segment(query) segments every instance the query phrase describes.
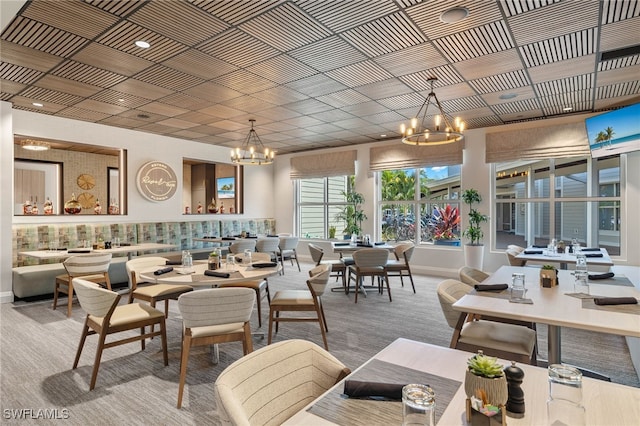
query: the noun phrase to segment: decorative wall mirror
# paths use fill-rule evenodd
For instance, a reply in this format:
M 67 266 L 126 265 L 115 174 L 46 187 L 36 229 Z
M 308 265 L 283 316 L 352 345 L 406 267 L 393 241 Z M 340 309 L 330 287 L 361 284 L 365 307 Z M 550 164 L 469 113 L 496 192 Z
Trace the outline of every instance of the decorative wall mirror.
M 243 213 L 243 187 L 242 183 L 243 171 L 243 166 L 232 165 L 185 158 L 183 162 L 183 214 L 232 214 Z
M 14 215 L 65 215 L 64 203 L 74 198 L 80 204 L 79 215 L 112 214 L 126 214 L 126 150 L 53 140 L 16 135 L 14 139 Z

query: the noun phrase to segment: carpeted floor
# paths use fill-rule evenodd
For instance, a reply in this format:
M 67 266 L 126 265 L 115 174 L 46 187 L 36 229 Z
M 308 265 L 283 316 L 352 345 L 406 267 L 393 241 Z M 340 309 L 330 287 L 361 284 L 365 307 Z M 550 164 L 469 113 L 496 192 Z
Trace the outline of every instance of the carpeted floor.
M 149 342 L 145 351 L 141 352 L 138 342 L 105 350 L 95 389 L 89 392 L 88 387 L 95 350 L 95 336 L 88 338 L 78 369 L 71 370 L 82 326 L 83 311 L 75 304 L 73 317 L 67 319 L 63 309 L 51 311 L 51 299 L 36 302 L 5 304 L 0 305 L 0 328 L 1 346 L 0 363 L 2 424 L 22 424 L 38 416 L 38 424 L 60 423 L 42 419 L 45 409 L 48 415 L 67 419 L 65 424 L 82 425 L 159 425 L 218 424 L 213 392 L 213 384 L 218 374 L 242 354 L 241 343 L 220 344 L 220 364 L 212 365 L 208 348 L 195 348 L 190 359 L 183 407 L 180 411 L 175 407 L 178 387 L 181 325 L 176 303 L 172 304 L 168 321 L 169 367 L 163 367 L 159 338 Z M 342 292 L 327 292 L 323 298 L 329 329 L 328 338 L 330 351 L 353 370 L 399 336 L 448 347 L 451 331 L 442 314 L 435 292 L 440 277 L 416 276 L 417 295 L 413 293 L 408 282 L 402 288 L 398 278 L 392 278 L 392 303 L 386 295 L 372 294 L 353 304 L 353 294 L 347 296 Z M 640 387 L 623 337 L 565 329 L 563 333 L 563 361 L 608 374 L 614 382 Z M 304 338 L 322 345 L 318 325 L 310 323 L 283 323 L 275 339 Z M 272 293 L 280 289 L 303 288 L 311 264 L 302 264 L 302 273 L 287 264 L 286 275 L 269 279 Z M 539 356 L 546 359 L 546 327 L 539 326 Z M 265 346 L 267 340 L 256 337 L 254 341 L 255 349 Z M 257 315 L 254 311 L 252 326 L 257 332 Z M 268 314 L 263 312 L 263 321 L 267 324 Z M 265 299 L 262 306 L 268 310 Z

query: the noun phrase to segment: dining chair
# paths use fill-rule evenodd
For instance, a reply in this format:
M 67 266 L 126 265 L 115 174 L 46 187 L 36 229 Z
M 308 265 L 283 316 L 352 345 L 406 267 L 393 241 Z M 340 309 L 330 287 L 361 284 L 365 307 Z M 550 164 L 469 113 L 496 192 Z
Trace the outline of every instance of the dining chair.
M 519 254 L 520 254 L 517 250 L 508 248 L 505 252 L 510 266 L 525 266 L 526 262 L 525 260 L 515 258 Z
M 509 244 L 507 247 L 507 249 L 512 250 L 518 253 L 518 254 L 524 251 L 525 249 L 525 248 L 518 245 L 513 244 Z
M 214 384 L 214 393 L 219 416 L 223 425 L 254 425 L 275 426 L 281 424 L 348 375 L 350 371 L 345 365 L 327 351 L 314 343 L 305 340 L 291 339 L 263 347 L 241 358 L 230 365 L 219 375 Z
M 267 278 L 262 278 L 264 279 L 241 281 L 242 282 L 222 283 L 217 286 L 221 288 L 238 287 L 249 288 L 255 291 L 256 295 L 259 329 L 262 324 L 261 303 L 264 298 L 266 298 L 270 307 L 271 303 L 271 299 L 269 285 Z M 270 253 L 252 253 L 252 262 L 265 262 L 272 261 Z
M 111 284 L 108 272 L 112 257 L 112 253 L 103 253 L 99 254 L 94 254 L 78 255 L 69 257 L 62 263 L 67 273 L 56 276 L 55 282 L 53 306 L 54 311 L 57 307 L 58 298 L 60 293 L 67 294 L 68 299 L 67 304 L 67 317 L 71 317 L 73 298 L 73 279 L 79 277 L 92 282 L 99 283 L 104 283 L 109 290 L 111 290 Z
M 299 239 L 297 237 L 289 236 L 284 237 L 279 237 L 279 254 L 280 260 L 282 267 L 282 274 L 284 274 L 284 260 L 290 260 L 293 267 L 294 259 L 300 272 L 301 271 L 297 256 L 297 252 L 296 251 Z
M 255 248 L 256 252 L 269 253 L 271 256 L 271 260 L 278 261 L 279 245 L 279 238 L 273 237 L 266 237 L 262 238 L 257 239 Z
M 253 349 L 250 325 L 251 315 L 256 298 L 253 290 L 246 288 L 214 288 L 200 290 L 182 294 L 178 300 L 178 307 L 183 319 L 183 327 L 179 387 L 177 403 L 177 408 L 181 408 L 185 381 L 190 351 L 192 347 L 239 341 L 242 342 L 244 355 L 251 353 Z
M 325 349 L 328 350 L 328 345 L 326 335 L 328 329 L 322 305 L 321 297 L 324 293 L 330 277 L 332 268 L 330 264 L 316 266 L 309 271 L 310 278 L 306 281 L 307 289 L 303 290 L 281 290 L 276 292 L 271 302 L 270 308 L 268 344 L 271 344 L 273 327 L 274 323 L 276 334 L 278 331 L 278 326 L 280 322 L 318 322 L 320 329 Z M 317 314 L 313 317 L 306 316 L 304 317 L 299 316 L 283 317 L 280 314 L 287 311 L 291 312 L 312 311 Z
M 241 239 L 233 242 L 229 247 L 229 252 L 233 254 L 241 254 L 247 249 L 251 250 L 252 252 L 255 251 L 257 240 L 255 239 Z
M 346 266 L 344 262 L 340 259 L 324 259 L 324 252 L 323 248 L 315 244 L 309 243 L 308 248 L 312 259 L 316 266 L 323 264 L 327 264 L 331 265 L 332 269 L 331 277 L 336 277 L 336 279 L 341 278 L 342 282 L 343 289 L 347 294 L 346 273 Z
M 132 303 L 135 299 L 147 301 L 152 307 L 156 308 L 156 302 L 164 301 L 164 306 L 165 318 L 168 318 L 169 304 L 169 300 L 177 300 L 180 295 L 193 290 L 191 286 L 185 285 L 163 284 L 157 284 L 149 283 L 141 279 L 139 275 L 141 270 L 162 266 L 166 265 L 167 259 L 163 257 L 155 256 L 135 258 L 126 262 L 125 266 L 129 282 L 129 296 L 128 303 Z M 139 284 L 147 284 L 141 286 Z
M 472 319 L 452 307 L 455 302 L 473 290 L 473 287 L 454 279 L 448 279 L 439 283 L 437 290 L 438 299 L 447 322 L 454 330 L 450 344 L 451 348 L 463 350 L 475 353 L 480 349 L 487 355 L 529 364 L 536 365 L 537 340 L 536 331 L 523 325 L 519 325 L 502 322 L 498 322 L 497 319 L 479 318 L 475 315 Z
M 386 282 L 390 302 L 392 299 L 386 267 L 389 254 L 388 250 L 377 248 L 364 248 L 358 250 L 353 253 L 354 264 L 348 267 L 349 274 L 348 281 L 349 285 L 353 277 L 355 281 L 355 304 L 358 300 L 358 294 L 360 287 L 363 287 L 363 281 L 364 277 L 368 277 L 377 278 L 378 282 L 378 290 L 381 295 L 383 291 L 382 280 Z
M 109 348 L 137 341 L 141 341 L 141 349 L 145 350 L 145 339 L 157 336 L 161 336 L 164 365 L 168 366 L 168 358 L 165 317 L 164 313 L 146 304 L 135 303 L 118 305 L 121 297 L 118 293 L 102 288 L 96 283 L 80 278 L 73 278 L 73 284 L 81 307 L 87 314 L 84 323 L 81 337 L 72 369 L 77 368 L 87 336 L 97 334 L 98 340 L 90 385 L 90 390 L 94 389 L 103 350 Z M 138 329 L 141 334 L 132 336 L 129 332 L 123 339 L 106 341 L 107 335 Z M 159 325 L 159 331 L 145 332 L 147 326 L 152 326 Z
M 395 259 L 388 260 L 386 265 L 387 275 L 390 277 L 395 276 L 399 276 L 401 280 L 401 285 L 404 286 L 403 277 L 407 276 L 410 280 L 414 294 L 416 291 L 410 267 L 410 261 L 414 251 L 414 243 L 402 243 L 395 246 L 394 253 Z
M 477 284 L 479 284 L 487 278 L 489 277 L 489 274 L 475 268 L 464 266 L 458 270 L 459 279 L 460 281 L 473 287 Z

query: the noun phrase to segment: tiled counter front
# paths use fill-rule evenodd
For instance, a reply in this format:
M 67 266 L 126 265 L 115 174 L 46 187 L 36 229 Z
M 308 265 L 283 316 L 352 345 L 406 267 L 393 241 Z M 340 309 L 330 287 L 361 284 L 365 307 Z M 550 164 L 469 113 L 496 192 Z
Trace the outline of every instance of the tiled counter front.
M 58 247 L 77 248 L 83 240 L 94 243 L 100 238 L 106 241 L 112 241 L 114 237 L 119 237 L 121 241 L 133 244 L 152 242 L 171 244 L 176 246 L 175 250 L 207 248 L 206 243 L 193 241 L 193 238 L 208 236 L 226 236 L 237 235 L 244 231 L 254 234 L 272 234 L 276 232 L 274 219 L 249 219 L 245 220 L 221 220 L 182 222 L 141 223 L 77 224 L 33 225 L 12 225 L 12 263 L 14 267 L 43 263 L 36 259 L 19 256 L 19 252 L 39 249 L 45 247 L 50 247 L 51 242 L 58 241 Z

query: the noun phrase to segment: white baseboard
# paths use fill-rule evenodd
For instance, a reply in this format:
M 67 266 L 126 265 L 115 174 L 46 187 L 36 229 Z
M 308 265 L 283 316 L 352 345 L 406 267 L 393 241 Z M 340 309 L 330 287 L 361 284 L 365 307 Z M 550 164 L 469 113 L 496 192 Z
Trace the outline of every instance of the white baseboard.
M 12 303 L 14 300 L 14 296 L 13 292 L 3 292 L 1 293 L 0 294 L 0 303 Z

